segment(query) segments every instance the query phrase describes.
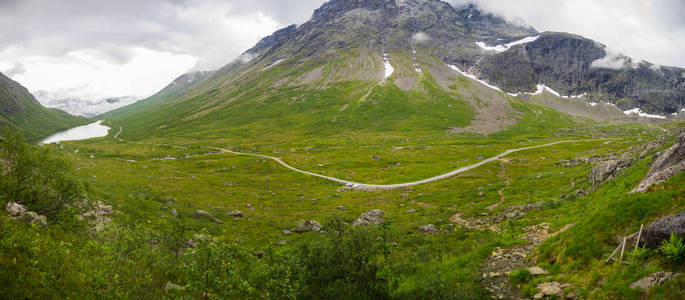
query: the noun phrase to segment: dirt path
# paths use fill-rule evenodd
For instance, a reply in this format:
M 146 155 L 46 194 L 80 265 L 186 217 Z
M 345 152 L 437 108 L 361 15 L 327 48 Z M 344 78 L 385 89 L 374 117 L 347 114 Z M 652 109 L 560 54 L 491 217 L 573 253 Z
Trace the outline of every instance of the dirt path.
M 286 168 L 299 173 L 316 177 L 343 184 L 349 188 L 363 190 L 383 190 L 414 186 L 433 182 L 449 178 L 473 169 L 485 164 L 501 159 L 505 156 L 517 152 L 539 148 L 547 147 L 563 143 L 581 142 L 605 140 L 613 138 L 602 138 L 604 139 L 572 140 L 559 141 L 540 145 L 511 149 L 505 151 L 500 154 L 483 160 L 477 163 L 456 169 L 447 173 L 417 181 L 394 184 L 370 184 L 360 183 L 323 175 L 307 171 L 301 170 L 283 162 L 281 158 L 265 155 L 239 152 L 223 148 L 213 147 L 203 147 L 205 148 L 231 154 L 258 157 L 273 160 Z M 170 147 L 178 149 L 190 149 L 186 147 L 163 144 L 133 142 L 138 144 Z M 119 131 L 114 137 L 120 141 L 126 141 L 118 137 L 122 130 L 121 126 Z

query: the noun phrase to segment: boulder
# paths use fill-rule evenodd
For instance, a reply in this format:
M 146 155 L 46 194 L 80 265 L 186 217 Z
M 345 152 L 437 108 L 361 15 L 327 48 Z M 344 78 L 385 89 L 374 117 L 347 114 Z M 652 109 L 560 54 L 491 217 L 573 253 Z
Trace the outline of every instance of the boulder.
M 8 202 L 6 205 L 5 210 L 13 217 L 22 217 L 27 211 L 27 209 L 25 205 L 19 204 L 15 202 Z
M 538 284 L 537 287 L 539 293 L 534 296 L 535 299 L 540 299 L 546 296 L 561 296 L 562 290 L 570 285 L 567 284 L 562 284 L 558 282 L 554 281 L 552 282 L 543 282 Z
M 310 232 L 308 231 L 318 232 L 321 230 L 321 226 L 319 222 L 312 220 L 302 220 L 297 223 L 297 228 L 293 230 L 294 232 L 299 233 Z
M 22 216 L 22 220 L 28 224 L 31 225 L 47 226 L 47 220 L 45 216 L 37 214 L 37 213 L 32 211 L 28 211 Z
M 217 223 L 222 224 L 222 222 L 208 212 L 203 210 L 196 210 L 193 215 L 193 217 L 197 219 L 201 218 L 208 219 L 212 221 Z
M 684 210 L 674 215 L 662 217 L 645 227 L 641 236 L 641 240 L 648 248 L 655 249 L 660 246 L 663 240 L 668 240 L 671 233 L 673 233 L 681 237 L 685 237 L 685 210 Z
M 361 215 L 358 219 L 353 222 L 353 226 L 362 225 L 362 226 L 381 225 L 384 223 L 384 212 L 378 209 L 374 209 L 362 214 Z
M 438 233 L 438 230 L 436 226 L 432 224 L 426 224 L 428 225 L 423 225 L 418 227 L 418 230 L 421 232 L 429 234 L 434 234 Z
M 539 267 L 535 266 L 526 269 L 534 276 L 543 275 L 548 273 L 547 271 Z
M 590 184 L 596 184 L 604 181 L 611 177 L 617 169 L 618 163 L 616 160 L 611 160 L 600 163 L 601 164 L 593 168 L 590 174 Z
M 685 171 L 685 131 L 678 136 L 677 141 L 674 145 L 660 154 L 653 162 L 649 172 L 637 187 L 636 187 L 630 192 L 644 192 L 653 185 L 662 183 L 681 172 Z
M 241 218 L 245 217 L 244 216 L 242 212 L 238 210 L 235 210 L 228 213 L 229 217 L 230 216 Z
M 646 290 L 652 287 L 660 285 L 666 281 L 671 279 L 680 274 L 677 273 L 669 272 L 656 272 L 630 284 L 629 288 L 636 288 Z

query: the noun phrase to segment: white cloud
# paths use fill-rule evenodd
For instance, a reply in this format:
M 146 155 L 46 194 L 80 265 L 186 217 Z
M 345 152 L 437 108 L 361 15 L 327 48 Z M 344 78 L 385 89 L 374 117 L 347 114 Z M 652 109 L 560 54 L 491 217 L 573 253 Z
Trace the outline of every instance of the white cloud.
M 9 77 L 12 77 L 16 75 L 22 74 L 26 72 L 26 70 L 25 66 L 21 63 L 17 61 L 15 61 L 13 65 L 8 69 L 4 71 L 4 74 Z
M 627 66 L 629 62 L 627 57 L 619 53 L 611 52 L 607 51 L 606 55 L 602 58 L 593 61 L 590 66 L 592 68 L 601 68 L 617 70 L 621 69 Z

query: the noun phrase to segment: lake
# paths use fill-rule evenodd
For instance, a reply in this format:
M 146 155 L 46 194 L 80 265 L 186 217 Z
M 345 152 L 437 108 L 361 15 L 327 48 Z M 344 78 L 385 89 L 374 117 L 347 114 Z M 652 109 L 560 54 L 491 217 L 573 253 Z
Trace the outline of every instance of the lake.
M 46 138 L 39 143 L 44 144 L 57 143 L 63 141 L 70 141 L 87 139 L 99 137 L 103 137 L 107 135 L 110 128 L 106 126 L 101 125 L 102 121 L 99 121 L 86 125 L 76 127 L 60 132 L 54 134 Z

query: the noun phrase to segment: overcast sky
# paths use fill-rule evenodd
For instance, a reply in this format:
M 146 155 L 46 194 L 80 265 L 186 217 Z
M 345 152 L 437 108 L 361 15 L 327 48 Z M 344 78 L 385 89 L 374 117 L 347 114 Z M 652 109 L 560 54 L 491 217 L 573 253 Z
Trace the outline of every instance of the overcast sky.
M 112 103 L 99 106 L 106 97 L 128 97 L 143 98 L 152 94 L 186 71 L 214 69 L 227 63 L 252 46 L 261 38 L 284 26 L 304 23 L 325 0 L 113 0 L 0 0 L 0 71 L 18 81 L 39 96 L 41 102 L 55 106 L 61 99 L 73 98 L 69 106 L 72 113 L 98 113 L 113 107 Z M 485 9 L 512 19 L 520 18 L 540 31 L 564 31 L 580 34 L 606 44 L 615 51 L 640 59 L 663 65 L 685 66 L 685 0 L 473 0 Z M 466 0 L 450 0 L 456 6 Z

